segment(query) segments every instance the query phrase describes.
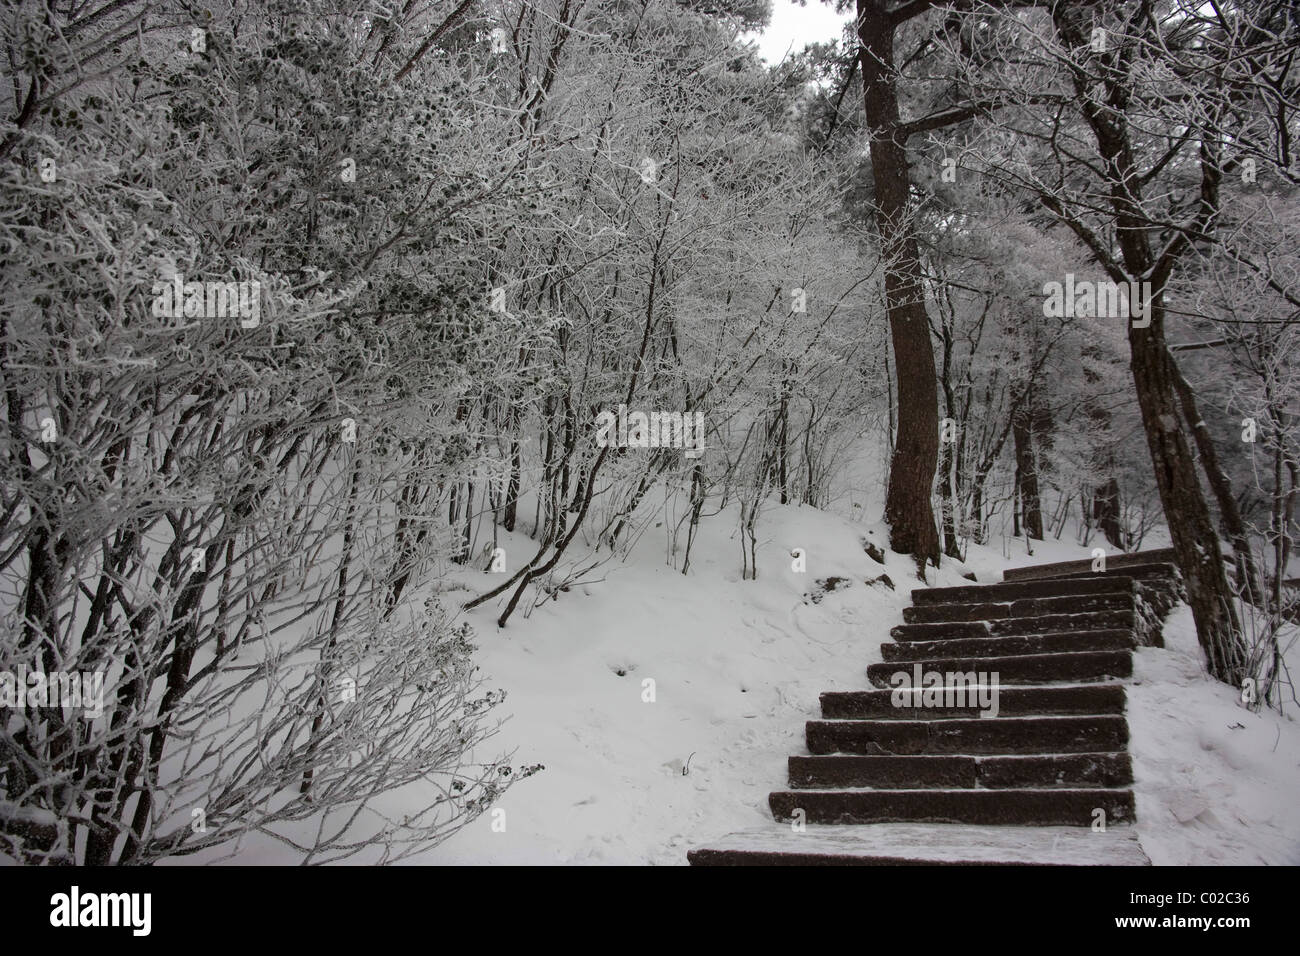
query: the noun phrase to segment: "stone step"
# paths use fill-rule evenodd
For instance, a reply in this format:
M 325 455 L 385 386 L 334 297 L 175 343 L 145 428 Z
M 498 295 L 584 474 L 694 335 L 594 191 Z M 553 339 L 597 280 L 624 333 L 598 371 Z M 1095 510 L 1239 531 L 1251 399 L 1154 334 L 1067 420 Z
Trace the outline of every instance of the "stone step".
M 1130 593 L 1104 593 L 1100 594 L 1025 599 L 1007 602 L 975 602 L 911 606 L 903 609 L 904 622 L 910 624 L 986 621 L 1023 617 L 1033 617 L 1052 614 L 1074 614 L 1095 611 L 1118 610 L 1132 610 L 1135 606 L 1135 595 Z
M 773 823 L 761 828 L 728 834 L 708 846 L 690 850 L 687 859 L 694 866 L 763 866 L 1000 865 L 1147 866 L 1151 862 L 1142 849 L 1134 826 L 1108 826 L 1104 832 L 1081 827 L 992 827 L 949 824 L 884 824 L 849 826 L 807 825 L 797 832 L 789 824 Z
M 941 622 L 905 624 L 891 628 L 890 635 L 895 641 L 922 641 L 1053 633 L 1134 627 L 1137 621 L 1134 609 L 1093 611 L 1075 614 L 1053 614 L 985 621 Z
M 914 720 L 808 720 L 805 731 L 807 747 L 812 754 L 909 755 L 992 755 L 1109 752 L 1124 750 L 1129 736 L 1125 717 L 1117 715 L 929 719 L 920 708 Z
M 1177 558 L 1172 548 L 1126 554 L 1107 554 L 1105 572 L 1093 571 L 1093 559 L 1088 558 L 1008 569 L 1003 572 L 1003 581 L 1024 581 L 1071 575 L 1106 573 L 1126 573 L 1135 568 L 1172 567 L 1176 569 Z
M 1104 788 L 1068 789 L 1040 789 L 1020 788 L 999 790 L 961 789 L 867 790 L 793 790 L 773 792 L 768 803 L 776 820 L 784 822 L 796 819 L 796 810 L 803 810 L 803 821 L 810 824 L 948 823 L 996 826 L 1062 826 L 1091 827 L 1096 819 L 1104 819 L 1106 827 L 1134 822 L 1134 798 L 1131 790 Z
M 1011 583 L 1025 583 L 1044 580 L 1074 580 L 1086 577 L 1100 577 L 1113 576 L 1129 578 L 1142 583 L 1155 583 L 1159 581 L 1167 581 L 1171 582 L 1179 580 L 1179 572 L 1177 566 L 1173 564 L 1152 564 L 1130 565 L 1123 568 L 1104 572 L 1080 571 L 1055 574 L 1047 578 L 1034 577 L 1030 578 L 1013 579 Z
M 864 787 L 876 789 L 975 788 L 1123 787 L 1132 784 L 1132 769 L 1129 754 L 1122 752 L 1029 755 L 978 756 L 974 755 L 830 755 L 794 756 L 789 758 L 789 785 L 795 789 L 827 789 L 845 787 Z
M 979 758 L 981 786 L 992 789 L 1009 788 L 1031 788 L 1044 789 L 1058 786 L 1118 788 L 1133 784 L 1132 764 L 1129 754 L 1125 750 L 1118 752 L 1039 755 L 1011 755 Z
M 1134 582 L 1133 578 L 1107 574 L 1002 583 L 912 589 L 912 603 L 917 606 L 959 603 L 998 603 L 1018 600 L 1099 594 L 1134 593 Z
M 1068 715 L 1098 715 L 1124 713 L 1126 701 L 1125 688 L 1118 684 L 1069 684 L 1039 687 L 999 687 L 999 713 L 1004 716 Z M 826 719 L 915 719 L 915 709 L 894 707 L 892 689 L 841 692 L 825 692 L 820 695 L 822 717 Z M 979 710 L 975 707 L 953 708 L 931 708 L 924 709 L 931 718 L 974 717 Z
M 927 641 L 914 641 L 880 645 L 884 661 L 912 661 L 944 657 L 977 656 L 988 657 L 1098 650 L 1122 650 L 1137 647 L 1137 641 L 1131 628 L 1080 631 L 1061 633 L 969 638 Z
M 828 789 L 842 787 L 870 787 L 879 789 L 970 788 L 977 786 L 978 772 L 974 757 L 949 755 L 838 755 L 791 756 L 788 760 L 789 785 L 793 788 Z
M 1132 673 L 1132 656 L 1130 651 L 1086 651 L 1079 652 L 992 657 L 949 657 L 929 659 L 921 662 L 925 671 L 939 671 L 945 675 L 959 673 L 998 674 L 998 684 L 1040 684 L 1058 682 L 1081 682 L 1129 677 Z M 882 662 L 868 665 L 867 676 L 873 685 L 880 688 L 894 688 L 889 679 L 900 670 L 898 663 Z
M 738 834 L 688 854 L 693 865 L 854 865 L 948 863 L 1149 864 L 1130 826 L 1136 814 L 1123 686 L 1105 681 L 1132 676 L 1132 653 L 1153 607 L 1178 592 L 1177 571 L 1161 551 L 1111 558 L 1106 573 L 1094 573 L 1089 560 L 1008 571 L 1002 584 L 920 589 L 882 650 L 883 661 L 868 666 L 867 677 L 877 690 L 821 694 L 823 719 L 807 722 L 804 735 L 811 755 L 789 757 L 789 789 L 768 795 L 775 820 L 797 825 Z M 936 672 L 948 686 L 925 688 L 924 677 Z M 1092 857 L 1105 845 L 1105 859 Z M 1093 830 L 1100 817 L 1107 829 Z

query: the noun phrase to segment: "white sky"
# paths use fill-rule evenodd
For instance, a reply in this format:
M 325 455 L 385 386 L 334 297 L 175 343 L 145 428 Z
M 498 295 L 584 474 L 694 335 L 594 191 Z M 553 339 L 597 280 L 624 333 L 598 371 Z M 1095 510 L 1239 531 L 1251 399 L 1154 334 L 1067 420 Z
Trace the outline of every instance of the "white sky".
M 760 55 L 769 63 L 779 62 L 788 52 L 799 52 L 808 42 L 823 41 L 839 37 L 844 23 L 853 15 L 847 11 L 842 15 L 835 12 L 832 4 L 816 0 L 807 0 L 807 6 L 800 7 L 789 0 L 772 0 L 772 21 L 764 32 L 754 37 L 757 41 Z

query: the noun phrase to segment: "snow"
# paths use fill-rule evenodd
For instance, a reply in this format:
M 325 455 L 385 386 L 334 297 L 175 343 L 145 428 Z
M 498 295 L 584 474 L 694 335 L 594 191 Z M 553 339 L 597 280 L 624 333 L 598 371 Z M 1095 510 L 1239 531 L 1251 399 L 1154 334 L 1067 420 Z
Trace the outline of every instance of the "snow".
M 689 577 L 664 564 L 663 528 L 650 529 L 627 563 L 603 571 L 606 581 L 574 590 L 498 631 L 491 606 L 473 612 L 485 674 L 510 693 L 505 707 L 514 713 L 494 742 L 516 750 L 515 763 L 543 763 L 547 769 L 510 790 L 500 805 L 506 812 L 506 832 L 493 832 L 491 819 L 482 817 L 417 863 L 684 863 L 686 850 L 732 829 L 771 822 L 765 796 L 785 783 L 787 756 L 801 752 L 803 722 L 816 716 L 819 693 L 863 688 L 867 664 L 880 660 L 878 644 L 900 619 L 916 574 L 910 560 L 891 554 L 884 568 L 864 555 L 860 535 L 884 544 L 883 532 L 804 507 L 773 507 L 759 520 L 758 581 L 741 581 L 739 540 L 726 514 L 705 521 L 693 550 Z M 805 597 L 819 579 L 837 576 L 851 581 L 814 603 Z M 863 583 L 886 571 L 900 590 Z M 807 572 L 792 571 L 796 547 L 806 552 Z M 643 702 L 645 680 L 654 680 L 654 703 Z
M 1275 710 L 1250 711 L 1232 688 L 1206 679 L 1190 609 L 1184 605 L 1175 609 L 1164 627 L 1165 649 L 1139 647 L 1128 692 L 1128 718 L 1136 787 L 1138 830 L 1144 847 L 1155 865 L 1300 864 L 1300 723 L 1295 719 L 1300 710 L 1284 688 L 1287 705 L 1281 715 Z M 1291 673 L 1300 672 L 1300 656 L 1292 639 L 1288 662 Z
M 469 612 L 486 687 L 506 689 L 505 723 L 474 760 L 511 752 L 514 766 L 541 763 L 546 768 L 512 787 L 490 811 L 436 847 L 407 861 L 416 864 L 685 864 L 689 848 L 724 846 L 727 838 L 787 847 L 789 826 L 774 823 L 766 803 L 769 792 L 787 787 L 787 757 L 805 753 L 804 722 L 818 717 L 821 692 L 867 689 L 866 672 L 919 583 L 912 559 L 888 551 L 886 527 L 853 519 L 879 509 L 863 499 L 841 503 L 841 515 L 798 506 L 767 505 L 758 521 L 758 580 L 743 580 L 736 508 L 703 520 L 686 577 L 669 564 L 671 523 L 652 518 L 629 555 L 600 566 L 593 578 L 526 613 L 527 599 L 503 630 L 494 623 L 507 596 Z M 1300 706 L 1252 714 L 1232 689 L 1206 680 L 1188 608 L 1178 607 L 1165 627 L 1166 648 L 1139 648 L 1127 697 L 1138 816 L 1136 828 L 1116 828 L 1102 841 L 1089 829 L 896 825 L 809 828 L 796 846 L 834 853 L 857 853 L 868 835 L 874 852 L 895 850 L 912 858 L 1031 859 L 1043 862 L 1192 864 L 1300 862 Z M 1031 557 L 1023 540 L 997 540 L 927 573 L 930 586 L 999 581 L 1006 567 L 1090 557 L 1094 542 L 1079 548 L 1068 535 L 1036 543 Z M 451 607 L 500 583 L 501 575 L 455 567 L 442 578 L 442 602 Z M 245 839 L 232 863 L 296 863 L 298 859 L 284 844 L 255 836 Z M 499 533 L 510 571 L 536 550 L 527 535 Z M 409 787 L 384 799 L 405 812 L 423 808 L 429 795 Z M 565 563 L 588 565 L 591 546 L 578 542 Z M 863 538 L 883 548 L 885 567 L 866 556 Z M 806 555 L 806 572 L 793 570 L 795 548 Z M 817 585 L 831 576 L 847 580 L 830 591 Z M 1291 672 L 1300 669 L 1292 641 Z M 173 862 L 203 862 L 210 853 Z M 896 588 L 878 581 L 885 572 Z
M 627 561 L 602 569 L 605 581 L 576 588 L 499 631 L 491 605 L 474 611 L 483 671 L 510 694 L 504 707 L 514 715 L 493 743 L 515 751 L 515 763 L 544 763 L 546 770 L 512 788 L 499 805 L 507 813 L 504 833 L 485 815 L 415 862 L 449 864 L 685 864 L 687 851 L 738 831 L 775 834 L 767 794 L 786 785 L 786 757 L 804 753 L 803 724 L 818 717 L 821 691 L 866 689 L 865 672 L 918 584 L 911 559 L 887 551 L 885 568 L 865 556 L 859 538 L 885 544 L 886 529 L 802 507 L 770 506 L 759 521 L 758 581 L 740 580 L 740 549 L 734 517 L 723 513 L 702 524 L 688 577 L 666 565 L 666 530 L 652 526 Z M 1300 862 L 1300 767 L 1300 726 L 1275 712 L 1255 715 L 1236 704 L 1233 691 L 1205 680 L 1187 610 L 1181 607 L 1167 629 L 1168 649 L 1142 648 L 1129 708 L 1137 777 L 1138 837 L 1156 863 Z M 1065 537 L 1035 544 L 1032 558 L 1021 541 L 971 549 L 965 566 L 947 560 L 929 584 L 959 584 L 970 569 L 984 582 L 997 581 L 1004 567 L 1091 556 Z M 829 575 L 851 581 L 813 603 L 806 596 Z M 990 854 L 1006 839 L 1040 839 L 988 827 Z M 807 552 L 807 573 L 791 571 L 793 548 Z M 654 680 L 655 702 L 642 702 L 643 680 Z M 886 572 L 897 588 L 863 583 Z M 509 554 L 531 554 L 531 544 L 520 537 Z
M 491 605 L 473 611 L 484 673 L 510 694 L 504 708 L 513 714 L 493 743 L 514 752 L 515 763 L 543 763 L 547 769 L 511 789 L 499 805 L 506 812 L 504 833 L 487 814 L 414 862 L 450 864 L 684 864 L 687 851 L 738 831 L 774 833 L 766 795 L 786 785 L 786 757 L 804 752 L 803 724 L 818 717 L 821 691 L 866 689 L 865 672 L 918 584 L 911 559 L 887 551 L 883 568 L 864 554 L 861 537 L 885 545 L 886 529 L 803 507 L 770 506 L 759 520 L 758 581 L 740 580 L 740 549 L 734 517 L 724 513 L 702 523 L 688 577 L 667 566 L 667 529 L 653 526 L 626 560 L 602 568 L 603 582 L 578 587 L 498 630 Z M 1253 714 L 1234 704 L 1234 693 L 1206 682 L 1186 633 L 1185 608 L 1169 627 L 1170 650 L 1141 649 L 1139 685 L 1129 692 L 1134 755 L 1138 768 L 1139 834 L 1154 863 L 1295 861 L 1300 817 L 1294 808 L 1300 735 L 1290 718 Z M 972 548 L 965 565 L 946 560 L 929 584 L 956 585 L 972 569 L 982 583 L 996 581 L 1007 566 L 1091 556 L 1069 540 L 1036 542 L 1032 558 L 1020 540 Z M 852 582 L 811 602 L 817 582 L 833 575 Z M 510 555 L 531 554 L 531 543 L 520 537 L 503 543 Z M 793 572 L 790 552 L 799 547 L 807 554 L 807 573 Z M 897 588 L 864 584 L 886 572 Z M 654 703 L 642 701 L 645 680 L 654 680 Z M 492 583 L 484 574 L 471 586 L 479 593 Z M 990 846 L 1009 837 L 990 827 Z M 1229 730 L 1234 719 L 1254 730 Z M 1279 729 L 1278 754 L 1268 754 Z
M 709 849 L 811 854 L 830 858 L 881 857 L 925 863 L 945 862 L 966 864 L 1031 863 L 1038 865 L 1137 866 L 1149 864 L 1133 827 L 1112 827 L 1100 832 L 1087 827 L 1028 827 L 939 824 L 873 824 L 857 826 L 809 826 L 800 834 L 785 825 L 732 834 L 710 842 Z

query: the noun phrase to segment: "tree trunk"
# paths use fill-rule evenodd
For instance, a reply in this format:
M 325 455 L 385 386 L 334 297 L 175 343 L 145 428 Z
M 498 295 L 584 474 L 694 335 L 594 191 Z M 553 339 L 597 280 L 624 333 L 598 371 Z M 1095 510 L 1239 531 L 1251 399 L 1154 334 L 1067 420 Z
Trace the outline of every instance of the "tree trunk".
M 1114 217 L 1116 239 L 1127 276 L 1152 280 L 1143 326 L 1127 320 L 1132 375 L 1163 509 L 1210 675 L 1238 687 L 1246 675 L 1246 653 L 1222 561 L 1219 540 L 1198 480 L 1196 465 L 1179 422 L 1175 380 L 1178 374 L 1170 361 L 1165 338 L 1163 291 L 1174 260 L 1163 254 L 1158 261 L 1152 249 L 1151 225 L 1142 208 L 1142 177 L 1136 166 L 1124 111 L 1128 92 L 1109 77 L 1100 91 L 1082 70 L 1074 75 L 1081 110 L 1096 139 L 1109 191 L 1109 204 Z M 1080 5 L 1060 3 L 1051 10 L 1056 31 L 1076 51 L 1088 44 L 1094 12 Z
M 857 0 L 859 57 L 863 78 L 865 118 L 871 137 L 870 151 L 875 192 L 875 215 L 882 242 L 885 293 L 898 385 L 898 440 L 892 456 L 884 519 L 889 524 L 891 549 L 913 555 L 921 572 L 927 560 L 939 565 L 939 540 L 930 499 L 938 457 L 938 401 L 935 364 L 924 301 L 918 248 L 909 219 L 910 178 L 895 85 L 894 46 L 895 25 L 886 12 L 883 0 Z
M 954 442 L 947 442 L 942 445 L 940 460 L 941 492 L 941 519 L 943 542 L 943 553 L 949 557 L 960 560 L 960 550 L 956 522 L 956 513 L 958 506 L 958 495 L 953 474 L 955 459 L 953 451 Z
M 1013 428 L 1013 434 L 1016 461 L 1017 491 L 1020 500 L 1024 531 L 1032 539 L 1043 540 L 1043 526 L 1039 484 L 1031 424 L 1031 408 L 1027 405 L 1018 412 Z
M 510 462 L 502 525 L 506 531 L 511 532 L 515 530 L 517 518 L 518 498 L 520 490 L 522 463 L 521 445 L 517 437 L 511 437 L 510 444 Z
M 1112 476 L 1103 484 L 1094 490 L 1093 499 L 1093 515 L 1095 526 L 1101 530 L 1108 543 L 1120 550 L 1127 550 L 1121 523 L 1120 488 L 1117 479 Z
M 1180 371 L 1171 353 L 1169 359 L 1185 420 L 1192 432 L 1200 457 L 1202 468 L 1217 502 L 1224 529 L 1234 550 L 1239 589 L 1247 599 L 1258 606 L 1263 606 L 1264 599 L 1243 518 L 1228 477 L 1221 466 L 1212 437 L 1199 411 L 1192 388 Z
M 779 491 L 779 500 L 782 505 L 788 504 L 788 436 L 789 414 L 789 395 L 784 384 L 779 409 L 779 425 L 776 437 L 777 475 L 777 480 Z
M 1162 505 L 1197 626 L 1198 636 L 1212 675 L 1235 686 L 1240 686 L 1245 673 L 1246 656 L 1221 557 L 1219 540 L 1201 490 L 1192 454 L 1178 421 L 1173 377 L 1176 373 L 1169 365 L 1163 334 L 1163 304 L 1158 292 L 1151 305 L 1151 328 L 1129 328 L 1134 379 Z

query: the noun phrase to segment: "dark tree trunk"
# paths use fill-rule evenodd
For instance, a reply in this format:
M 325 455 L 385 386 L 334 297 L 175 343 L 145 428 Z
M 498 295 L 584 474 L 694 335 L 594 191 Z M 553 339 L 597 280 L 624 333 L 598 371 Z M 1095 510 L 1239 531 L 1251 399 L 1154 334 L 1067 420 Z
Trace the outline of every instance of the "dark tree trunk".
M 953 346 L 952 327 L 945 321 L 940 330 L 941 359 L 938 372 L 939 385 L 942 391 L 944 415 L 957 426 L 956 434 L 945 434 L 941 443 L 939 468 L 942 546 L 944 555 L 961 561 L 956 520 L 961 498 L 960 483 L 960 447 L 965 435 L 965 420 L 959 420 L 959 410 L 952 384 Z
M 1107 477 L 1099 484 L 1085 490 L 1091 498 L 1091 504 L 1081 496 L 1081 514 L 1086 531 L 1096 527 L 1100 529 L 1109 544 L 1117 549 L 1125 550 L 1120 519 L 1120 487 L 1115 476 L 1116 465 L 1112 451 L 1107 450 L 1091 462 L 1094 472 Z M 1086 414 L 1101 434 L 1108 434 L 1112 426 L 1112 415 L 1102 400 L 1089 400 L 1086 406 Z M 1083 374 L 1087 395 L 1101 396 L 1101 375 L 1084 365 Z M 1084 357 L 1100 362 L 1104 359 L 1104 353 L 1095 346 L 1085 343 L 1082 350 Z
M 954 442 L 944 442 L 941 449 L 939 473 L 942 485 L 940 494 L 941 506 L 941 520 L 943 539 L 943 553 L 953 559 L 960 560 L 961 555 L 956 524 L 956 514 L 959 503 L 959 496 L 954 488 L 953 471 L 955 465 Z
M 927 561 L 939 564 L 939 541 L 931 501 L 938 454 L 938 401 L 935 364 L 924 301 L 918 248 L 909 218 L 910 179 L 906 153 L 906 134 L 901 131 L 893 48 L 896 25 L 886 12 L 884 0 L 857 0 L 860 67 L 863 75 L 865 118 L 871 134 L 870 150 L 875 194 L 875 213 L 884 255 L 884 283 L 898 387 L 898 437 L 891 461 L 885 516 L 890 528 L 890 546 L 896 552 L 913 554 L 921 571 Z
M 1038 476 L 1032 429 L 1032 412 L 1027 403 L 1017 414 L 1013 428 L 1013 434 L 1016 462 L 1017 490 L 1023 522 L 1024 531 L 1030 538 L 1043 540 L 1043 526 Z
M 1216 448 L 1208 428 L 1200 414 L 1193 389 L 1179 370 L 1171 354 L 1169 359 L 1185 420 L 1193 434 L 1201 461 L 1202 468 L 1217 502 L 1223 527 L 1234 550 L 1239 589 L 1247 599 L 1258 606 L 1263 606 L 1263 594 L 1253 556 L 1250 549 L 1247 530 L 1236 499 L 1233 494 L 1230 480 L 1220 464 Z
M 1199 484 L 1195 462 L 1178 420 L 1173 375 L 1163 337 L 1163 305 L 1158 292 L 1151 307 L 1151 328 L 1129 330 L 1133 373 L 1162 505 L 1197 626 L 1198 637 L 1207 657 L 1210 674 L 1238 687 L 1245 676 L 1245 652 L 1222 561 L 1219 540 Z
M 1129 92 L 1109 76 L 1100 93 L 1086 74 L 1078 70 L 1075 83 L 1082 113 L 1095 137 L 1102 161 L 1124 269 L 1129 277 L 1151 277 L 1151 294 L 1143 327 L 1128 321 L 1131 368 L 1162 506 L 1210 674 L 1237 687 L 1246 675 L 1246 654 L 1221 557 L 1219 539 L 1201 489 L 1194 459 L 1179 421 L 1175 370 L 1165 341 L 1163 289 L 1174 262 L 1166 253 L 1157 260 L 1152 248 L 1151 225 L 1142 208 L 1142 178 L 1135 164 L 1125 113 Z M 1072 49 L 1087 46 L 1094 12 L 1079 5 L 1061 3 L 1051 9 L 1056 30 Z
M 516 524 L 522 465 L 521 446 L 518 437 L 512 437 L 510 443 L 510 469 L 507 484 L 502 525 L 507 532 L 514 532 Z
M 1121 495 L 1118 480 L 1113 477 L 1094 490 L 1092 502 L 1092 513 L 1095 526 L 1101 530 L 1108 543 L 1118 550 L 1127 550 L 1121 522 Z
M 788 437 L 789 415 L 789 395 L 784 386 L 779 409 L 779 426 L 776 438 L 777 472 L 777 480 L 780 504 L 784 505 L 788 503 Z

